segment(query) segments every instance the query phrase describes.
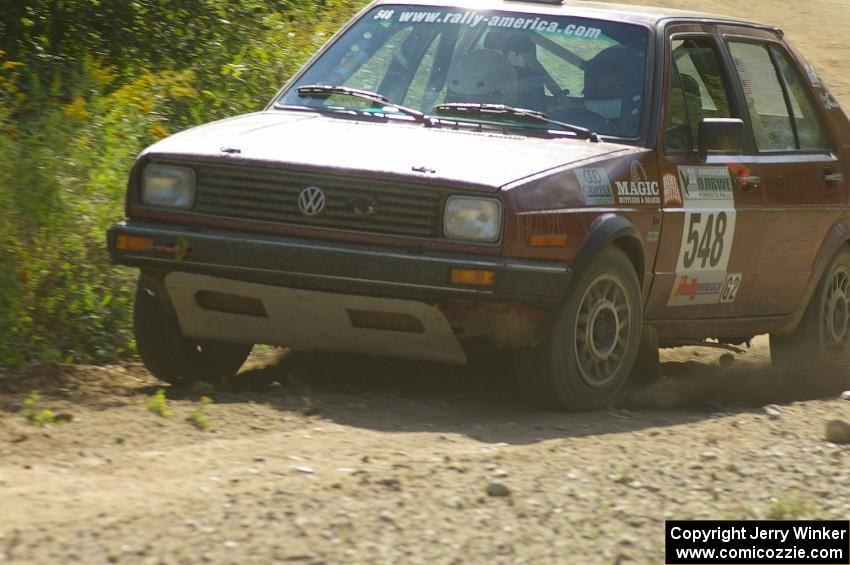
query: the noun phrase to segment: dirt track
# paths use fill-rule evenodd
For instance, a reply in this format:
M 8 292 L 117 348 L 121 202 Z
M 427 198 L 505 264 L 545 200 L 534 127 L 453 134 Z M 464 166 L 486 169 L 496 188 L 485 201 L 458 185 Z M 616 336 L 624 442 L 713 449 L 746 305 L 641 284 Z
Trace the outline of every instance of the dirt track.
M 258 356 L 209 409 L 214 427 L 201 432 L 185 421 L 198 395 L 186 390 L 168 390 L 170 419 L 151 413 L 144 404 L 160 385 L 139 367 L 38 366 L 0 379 L 0 559 L 15 562 L 267 563 L 274 561 L 314 563 L 661 563 L 664 518 L 799 517 L 846 519 L 850 512 L 850 446 L 840 447 L 822 440 L 826 420 L 850 417 L 850 401 L 835 399 L 850 383 L 845 377 L 778 375 L 766 366 L 766 343 L 761 339 L 729 369 L 719 368 L 715 351 L 686 349 L 664 353 L 666 381 L 625 395 L 621 408 L 580 416 L 543 413 L 518 403 L 502 362 L 463 370 L 335 356 L 298 354 Z M 38 429 L 13 412 L 33 387 L 49 393 L 42 405 L 73 416 L 72 423 Z M 491 497 L 485 491 L 495 481 L 512 491 L 509 497 Z M 814 398 L 773 408 L 779 415 L 769 416 L 761 406 Z
M 836 399 L 850 384 L 848 375 L 784 375 L 771 370 L 764 337 L 729 369 L 718 366 L 719 351 L 688 348 L 663 353 L 665 381 L 626 394 L 618 408 L 582 416 L 544 413 L 518 403 L 503 359 L 466 369 L 325 355 L 261 353 L 226 391 L 218 391 L 209 412 L 214 426 L 201 432 L 184 420 L 195 408 L 196 392 L 167 388 L 171 418 L 156 416 L 144 403 L 162 385 L 138 366 L 102 367 L 42 365 L 0 376 L 0 562 L 243 563 L 661 563 L 664 518 L 806 517 L 846 519 L 850 516 L 850 448 L 823 441 L 824 422 L 834 418 L 850 419 L 850 401 Z M 800 6 L 784 1 L 753 0 L 749 2 L 680 0 L 668 4 L 739 15 L 782 25 L 844 103 L 850 107 L 850 50 L 843 33 L 850 28 L 850 9 L 844 0 L 816 0 Z M 41 405 L 74 418 L 69 424 L 36 428 L 20 415 L 23 399 L 35 388 L 45 395 Z M 496 481 L 509 489 L 510 497 L 490 497 L 485 489 Z

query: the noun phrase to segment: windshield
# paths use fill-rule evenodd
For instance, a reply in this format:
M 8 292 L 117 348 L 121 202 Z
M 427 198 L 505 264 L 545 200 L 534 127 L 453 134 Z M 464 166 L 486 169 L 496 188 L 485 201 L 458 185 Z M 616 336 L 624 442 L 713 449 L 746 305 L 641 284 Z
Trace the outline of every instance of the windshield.
M 322 97 L 299 95 L 298 87 L 310 85 L 342 86 L 381 94 L 393 104 L 439 116 L 446 111 L 433 108 L 441 104 L 499 104 L 541 112 L 557 121 L 579 126 L 603 135 L 631 138 L 638 136 L 643 107 L 648 31 L 640 26 L 600 20 L 514 12 L 476 11 L 434 7 L 382 5 L 365 14 L 341 37 L 282 96 L 277 104 L 302 107 L 387 112 L 373 103 L 337 93 Z M 511 125 L 511 114 L 494 115 L 466 112 L 461 119 Z M 533 127 L 558 128 L 541 122 Z M 529 127 L 528 120 L 520 120 L 522 127 Z

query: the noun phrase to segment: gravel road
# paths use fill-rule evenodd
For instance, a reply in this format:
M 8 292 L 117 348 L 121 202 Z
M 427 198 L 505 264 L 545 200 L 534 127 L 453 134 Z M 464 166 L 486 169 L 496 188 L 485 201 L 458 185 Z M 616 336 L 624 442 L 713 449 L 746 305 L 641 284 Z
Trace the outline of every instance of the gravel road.
M 846 375 L 780 375 L 768 367 L 766 339 L 761 338 L 729 367 L 721 367 L 715 350 L 684 348 L 663 353 L 664 381 L 625 393 L 619 407 L 595 413 L 574 415 L 542 412 L 519 403 L 501 359 L 466 369 L 352 357 L 264 351 L 225 390 L 210 391 L 215 401 L 204 410 L 212 425 L 203 431 L 185 420 L 198 406 L 199 392 L 165 387 L 170 418 L 154 414 L 146 404 L 162 385 L 136 365 L 103 367 L 36 365 L 0 379 L 0 562 L 31 563 L 270 563 L 660 563 L 663 558 L 663 520 L 671 518 L 847 518 L 850 514 L 850 447 L 824 440 L 826 421 L 850 418 L 850 401 L 839 398 L 850 382 Z M 72 417 L 69 423 L 38 428 L 22 418 L 23 401 L 34 388 L 44 393 L 39 407 Z

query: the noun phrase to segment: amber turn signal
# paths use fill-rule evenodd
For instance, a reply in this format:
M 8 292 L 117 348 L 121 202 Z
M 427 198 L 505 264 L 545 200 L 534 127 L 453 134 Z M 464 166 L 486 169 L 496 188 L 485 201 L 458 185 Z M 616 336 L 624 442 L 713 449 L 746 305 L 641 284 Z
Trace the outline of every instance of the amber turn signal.
M 533 235 L 530 240 L 530 246 L 537 247 L 561 247 L 565 245 L 567 240 L 566 235 L 543 235 L 539 234 L 537 235 Z
M 116 238 L 115 247 L 120 250 L 131 251 L 144 251 L 154 247 L 154 239 L 151 237 L 136 236 L 124 234 L 117 234 Z
M 455 284 L 485 286 L 492 286 L 494 283 L 494 272 L 486 270 L 464 269 L 455 268 L 451 270 L 450 283 Z

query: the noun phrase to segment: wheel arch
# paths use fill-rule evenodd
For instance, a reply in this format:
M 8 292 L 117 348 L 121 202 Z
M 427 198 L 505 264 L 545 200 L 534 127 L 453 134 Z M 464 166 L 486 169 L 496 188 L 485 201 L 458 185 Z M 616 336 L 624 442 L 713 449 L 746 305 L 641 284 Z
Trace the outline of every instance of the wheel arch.
M 605 214 L 595 219 L 587 235 L 572 264 L 573 278 L 590 264 L 596 256 L 609 246 L 613 246 L 624 252 L 635 269 L 641 290 L 645 287 L 646 262 L 642 239 L 639 231 L 629 219 L 615 214 Z
M 791 319 L 783 330 L 777 333 L 781 335 L 793 332 L 797 327 L 806 313 L 817 288 L 827 269 L 837 254 L 843 249 L 850 249 L 850 214 L 840 219 L 833 224 L 823 241 L 813 261 L 811 273 L 803 298 Z

